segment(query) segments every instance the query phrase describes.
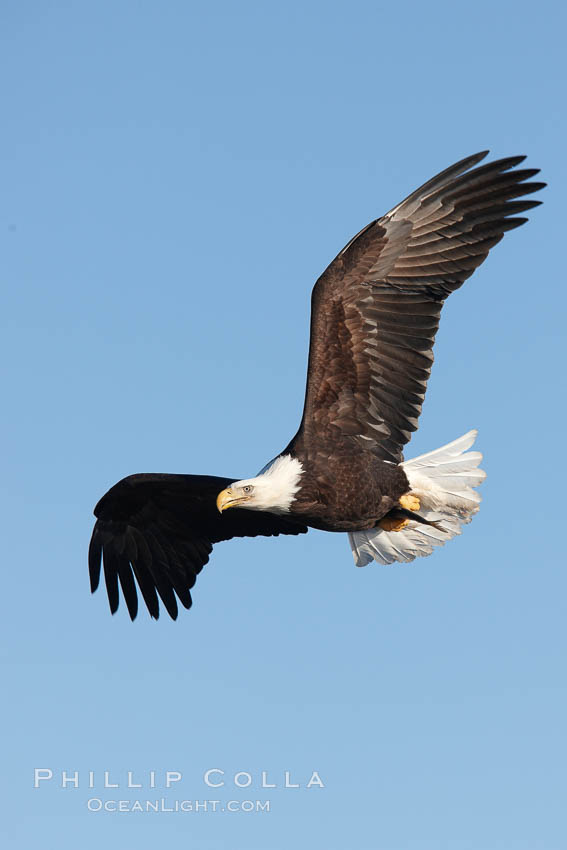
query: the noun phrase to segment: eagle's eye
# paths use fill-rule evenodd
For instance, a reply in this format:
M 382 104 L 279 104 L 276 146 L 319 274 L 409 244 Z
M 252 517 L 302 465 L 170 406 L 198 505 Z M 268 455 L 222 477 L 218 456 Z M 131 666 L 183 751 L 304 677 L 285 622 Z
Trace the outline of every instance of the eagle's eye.
M 253 487 L 252 485 L 246 485 L 242 488 L 244 493 L 248 494 L 252 493 L 254 488 Z

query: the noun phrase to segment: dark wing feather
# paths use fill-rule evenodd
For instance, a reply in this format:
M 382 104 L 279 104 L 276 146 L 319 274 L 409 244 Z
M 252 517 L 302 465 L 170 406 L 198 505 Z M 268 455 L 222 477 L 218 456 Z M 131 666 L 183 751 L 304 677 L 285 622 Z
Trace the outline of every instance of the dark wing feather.
M 216 495 L 236 479 L 193 475 L 139 474 L 124 479 L 112 487 L 95 508 L 96 521 L 89 548 L 89 569 L 92 592 L 98 588 L 102 563 L 111 613 L 115 613 L 119 605 L 119 586 L 122 590 L 131 619 L 136 617 L 138 609 L 137 585 L 152 617 L 159 618 L 159 598 L 173 620 L 178 616 L 178 599 L 186 609 L 192 605 L 190 589 L 195 585 L 196 577 L 208 560 L 214 543 L 234 537 L 305 533 L 306 526 L 269 513 L 234 508 L 221 515 L 216 508 Z
M 515 169 L 525 158 L 520 156 L 503 159 L 474 168 L 487 151 L 460 161 L 428 182 L 382 218 L 372 222 L 352 239 L 317 281 L 312 294 L 311 337 L 305 407 L 300 430 L 286 450 L 310 454 L 310 448 L 326 440 L 354 439 L 383 459 L 395 462 L 403 460 L 402 449 L 416 429 L 433 360 L 432 350 L 444 299 L 470 276 L 507 231 L 527 221 L 516 215 L 538 205 L 538 201 L 514 200 L 542 188 L 546 184 L 528 181 L 539 172 L 534 169 Z

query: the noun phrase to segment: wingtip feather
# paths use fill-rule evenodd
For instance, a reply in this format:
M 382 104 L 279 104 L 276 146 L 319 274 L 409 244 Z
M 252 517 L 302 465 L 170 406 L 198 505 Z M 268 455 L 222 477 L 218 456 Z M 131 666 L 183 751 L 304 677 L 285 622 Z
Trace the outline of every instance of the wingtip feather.
M 96 527 L 95 525 L 89 546 L 88 559 L 90 585 L 91 593 L 94 593 L 98 588 L 100 582 L 101 566 L 102 546 L 98 536 Z

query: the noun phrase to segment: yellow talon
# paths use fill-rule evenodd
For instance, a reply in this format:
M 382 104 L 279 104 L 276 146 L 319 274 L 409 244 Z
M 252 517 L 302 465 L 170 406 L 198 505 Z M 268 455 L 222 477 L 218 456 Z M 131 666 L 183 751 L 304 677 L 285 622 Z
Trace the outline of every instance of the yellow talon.
M 408 525 L 409 525 L 410 520 L 406 518 L 385 517 L 377 523 L 383 530 L 396 532 L 400 531 Z
M 399 498 L 399 503 L 401 507 L 407 510 L 414 512 L 419 511 L 420 507 L 420 501 L 414 494 L 408 493 Z

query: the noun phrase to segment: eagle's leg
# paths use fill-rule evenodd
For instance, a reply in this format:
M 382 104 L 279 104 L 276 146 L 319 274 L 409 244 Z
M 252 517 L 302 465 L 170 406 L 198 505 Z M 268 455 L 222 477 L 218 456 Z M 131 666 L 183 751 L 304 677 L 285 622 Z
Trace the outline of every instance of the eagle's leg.
M 400 497 L 399 502 L 402 508 L 410 511 L 415 512 L 419 511 L 420 507 L 420 501 L 414 494 L 408 493 Z
M 386 516 L 378 522 L 379 527 L 386 531 L 391 531 L 395 532 L 400 531 L 408 525 L 409 525 L 410 520 L 404 517 L 399 517 L 395 516 Z

